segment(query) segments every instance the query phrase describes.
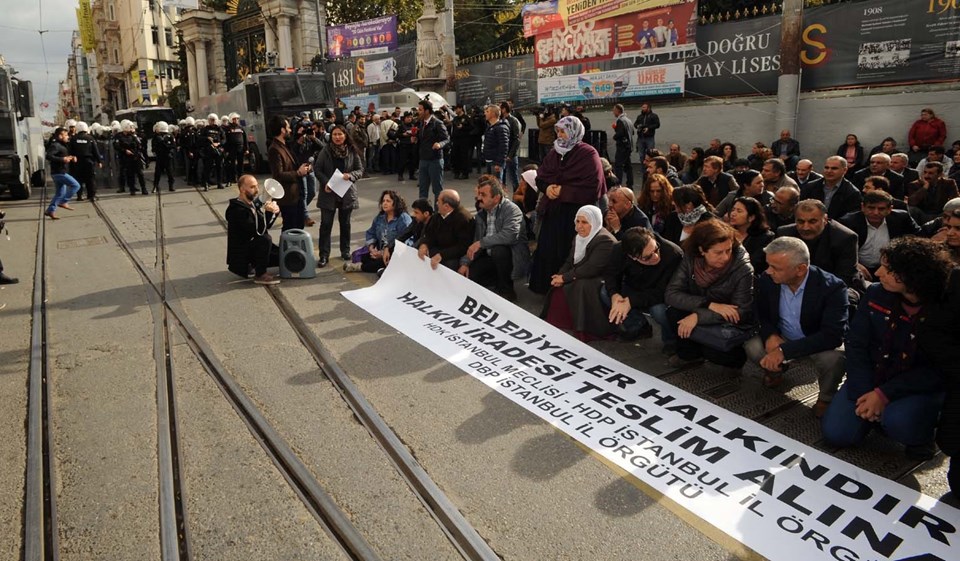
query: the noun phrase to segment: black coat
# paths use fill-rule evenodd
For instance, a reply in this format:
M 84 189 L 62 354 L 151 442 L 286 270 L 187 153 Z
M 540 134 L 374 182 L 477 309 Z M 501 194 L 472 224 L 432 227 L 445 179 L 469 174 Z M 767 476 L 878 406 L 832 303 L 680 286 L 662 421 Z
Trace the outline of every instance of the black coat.
M 611 230 L 607 229 L 616 237 L 617 240 L 621 240 L 625 231 L 633 227 L 637 227 L 637 226 L 652 230 L 651 224 L 647 216 L 637 206 L 633 206 L 629 213 L 620 220 L 620 229 L 615 233 Z
M 827 213 L 829 217 L 839 218 L 844 216 L 849 213 L 858 211 L 861 207 L 862 197 L 860 192 L 848 179 L 842 179 L 827 209 Z M 815 199 L 824 202 L 824 197 L 823 189 L 825 182 L 824 178 L 819 180 L 807 183 L 801 190 L 800 200 Z
M 653 234 L 660 249 L 660 261 L 655 265 L 646 265 L 626 256 L 623 251 L 621 243 L 616 244 L 611 253 L 610 262 L 605 279 L 605 285 L 609 295 L 619 294 L 629 299 L 632 308 L 646 310 L 655 305 L 664 303 L 665 291 L 667 286 L 683 257 L 683 253 L 680 247 L 658 235 Z
M 225 215 L 227 222 L 227 256 L 226 261 L 230 271 L 245 271 L 250 267 L 249 250 L 250 245 L 256 237 L 263 237 L 270 241 L 271 237 L 268 230 L 277 216 L 271 213 L 266 213 L 243 202 L 238 197 L 230 200 Z
M 960 330 L 956 329 L 960 314 L 960 270 L 955 270 L 951 277 L 948 288 L 945 292 L 943 300 L 935 306 L 924 306 L 920 313 L 920 320 L 916 325 L 917 342 L 920 349 L 933 365 L 942 372 L 946 391 L 946 396 L 940 418 L 940 426 L 937 433 L 937 443 L 945 454 L 954 457 L 960 456 Z
M 744 247 L 740 246 L 733 250 L 733 262 L 727 271 L 709 286 L 702 288 L 694 281 L 694 256 L 687 254 L 682 259 L 665 291 L 665 303 L 669 306 L 680 310 L 697 314 L 699 325 L 723 324 L 727 321 L 719 314 L 708 308 L 711 303 L 722 303 L 736 306 L 740 315 L 739 326 L 750 326 L 755 324 L 753 286 L 754 280 L 753 269 Z
M 864 150 L 862 146 L 859 142 L 855 145 L 855 161 L 852 166 L 848 165 L 849 171 L 856 171 L 863 167 L 864 157 Z M 845 142 L 839 146 L 837 150 L 836 155 L 846 159 L 847 146 Z
M 430 255 L 440 254 L 443 261 L 455 259 L 459 260 L 465 254 L 468 247 L 473 242 L 474 232 L 474 218 L 461 206 L 454 210 L 445 218 L 438 212 L 434 213 L 424 229 L 419 244 L 428 246 Z
M 891 240 L 907 235 L 922 235 L 921 227 L 915 222 L 908 212 L 901 210 L 894 210 L 887 216 L 886 220 L 889 236 Z M 839 222 L 857 234 L 858 239 L 858 243 L 862 246 L 866 240 L 868 228 L 866 218 L 862 211 L 858 211 L 849 214 L 841 218 Z
M 834 220 L 828 220 L 825 228 L 818 240 L 810 241 L 804 240 L 811 252 L 811 264 L 838 277 L 849 287 L 859 288 L 859 277 L 856 266 L 858 261 L 858 235 L 845 226 Z M 783 237 L 787 236 L 801 239 L 799 235 L 795 224 L 780 227 L 777 231 L 777 237 Z
M 848 295 L 845 284 L 837 277 L 815 266 L 810 266 L 801 304 L 800 325 L 805 337 L 801 339 L 784 342 L 781 346 L 785 358 L 790 360 L 837 348 L 842 342 L 847 329 L 848 311 Z M 781 286 L 777 284 L 767 275 L 761 275 L 756 282 L 756 308 L 760 337 L 764 341 L 773 334 L 782 335 L 779 326 L 780 321 L 779 310 Z
M 888 193 L 892 195 L 895 199 L 903 200 L 905 196 L 905 188 L 904 177 L 900 174 L 889 169 L 884 172 L 883 176 L 889 180 L 890 186 Z M 868 167 L 860 170 L 849 176 L 852 184 L 862 192 L 866 179 L 873 175 Z

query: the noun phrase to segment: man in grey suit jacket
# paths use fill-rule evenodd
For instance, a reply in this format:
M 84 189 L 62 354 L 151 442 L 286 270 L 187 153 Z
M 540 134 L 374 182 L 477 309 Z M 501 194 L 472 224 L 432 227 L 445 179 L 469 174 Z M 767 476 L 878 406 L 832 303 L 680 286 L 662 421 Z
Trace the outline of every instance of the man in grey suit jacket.
M 525 229 L 523 225 L 523 213 L 519 207 L 504 195 L 503 185 L 497 180 L 492 178 L 478 185 L 478 201 L 481 207 L 474 220 L 474 240 L 462 258 L 459 273 L 484 286 L 493 286 L 496 293 L 510 301 L 516 301 L 517 296 L 514 287 L 514 269 L 524 269 L 529 258 Z

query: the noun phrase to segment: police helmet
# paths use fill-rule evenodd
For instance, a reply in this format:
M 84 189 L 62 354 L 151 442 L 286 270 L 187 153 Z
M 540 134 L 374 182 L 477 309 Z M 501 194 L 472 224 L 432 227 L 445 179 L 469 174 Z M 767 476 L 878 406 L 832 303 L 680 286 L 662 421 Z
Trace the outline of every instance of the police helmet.
M 213 121 L 215 122 L 219 120 L 219 118 L 216 114 L 212 113 L 207 116 L 207 121 Z
M 87 123 L 82 121 L 81 121 L 76 124 L 77 133 L 78 132 L 86 133 L 89 132 L 89 127 Z
M 154 125 L 153 130 L 155 133 L 164 134 L 169 132 L 169 125 L 164 121 L 159 121 Z
M 189 116 L 184 120 L 186 126 L 195 126 L 196 122 L 196 121 L 193 116 Z

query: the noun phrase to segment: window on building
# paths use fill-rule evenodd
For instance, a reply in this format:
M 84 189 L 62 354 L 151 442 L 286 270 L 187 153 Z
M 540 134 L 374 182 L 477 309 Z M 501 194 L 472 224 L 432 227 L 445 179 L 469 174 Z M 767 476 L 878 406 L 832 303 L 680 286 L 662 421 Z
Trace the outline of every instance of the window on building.
M 154 45 L 158 45 L 159 43 L 159 30 L 158 26 L 151 26 L 151 29 L 152 41 Z
M 112 3 L 108 5 L 108 12 L 109 18 L 112 22 L 116 20 L 115 15 L 114 6 Z
M 155 0 L 149 0 L 148 5 L 150 10 L 153 11 L 155 8 Z
M 165 28 L 165 37 L 166 43 L 169 48 L 173 48 L 173 32 L 171 28 Z
M 119 51 L 116 47 L 113 50 L 113 62 L 114 64 L 118 64 L 120 63 L 119 56 Z

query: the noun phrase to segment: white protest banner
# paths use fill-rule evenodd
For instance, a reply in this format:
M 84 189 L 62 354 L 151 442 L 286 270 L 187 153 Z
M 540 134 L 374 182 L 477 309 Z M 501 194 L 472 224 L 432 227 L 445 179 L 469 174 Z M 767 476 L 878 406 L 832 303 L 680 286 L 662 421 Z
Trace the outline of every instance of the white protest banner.
M 342 293 L 346 298 L 509 399 L 580 442 L 709 523 L 769 559 L 778 561 L 851 560 L 943 561 L 960 559 L 960 512 L 921 493 L 851 465 L 611 359 L 442 265 L 435 271 L 410 248 L 399 244 L 382 278 L 373 287 Z

